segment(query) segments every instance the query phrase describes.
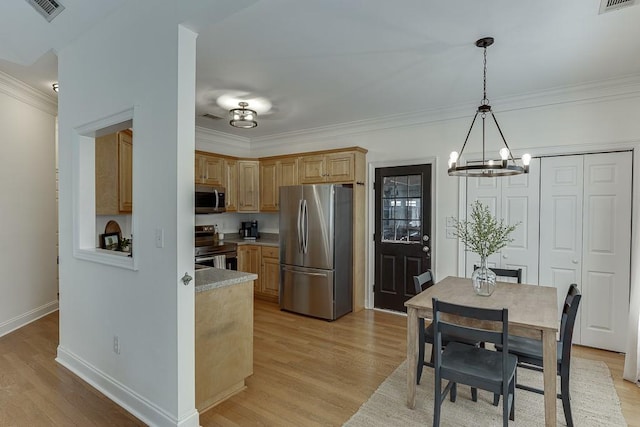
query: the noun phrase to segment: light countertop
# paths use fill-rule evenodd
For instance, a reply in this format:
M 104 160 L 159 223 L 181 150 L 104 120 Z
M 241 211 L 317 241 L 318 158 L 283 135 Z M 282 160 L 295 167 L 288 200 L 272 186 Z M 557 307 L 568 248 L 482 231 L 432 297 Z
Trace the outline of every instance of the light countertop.
M 233 285 L 255 280 L 259 277 L 256 274 L 216 268 L 203 268 L 195 271 L 195 291 L 196 293 Z
M 235 234 L 231 234 L 225 233 L 224 242 L 229 242 L 236 243 L 239 245 L 248 245 L 275 246 L 275 247 L 279 246 L 279 235 L 275 233 L 260 233 L 260 238 L 254 240 L 252 239 L 244 239 L 239 237 L 237 233 Z

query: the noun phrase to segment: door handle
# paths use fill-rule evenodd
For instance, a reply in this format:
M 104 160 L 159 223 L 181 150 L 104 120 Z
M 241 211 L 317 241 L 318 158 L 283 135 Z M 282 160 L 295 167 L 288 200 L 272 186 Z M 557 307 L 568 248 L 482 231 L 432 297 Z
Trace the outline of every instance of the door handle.
M 301 274 L 311 276 L 327 277 L 327 274 L 325 273 L 319 273 L 305 272 L 291 269 L 287 268 L 283 268 L 283 271 L 299 274 Z

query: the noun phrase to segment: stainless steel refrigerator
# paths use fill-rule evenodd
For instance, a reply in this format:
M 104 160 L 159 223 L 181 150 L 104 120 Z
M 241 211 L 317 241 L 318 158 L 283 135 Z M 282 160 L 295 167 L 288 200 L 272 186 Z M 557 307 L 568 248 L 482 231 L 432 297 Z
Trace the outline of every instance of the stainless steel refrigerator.
M 352 310 L 352 276 L 352 205 L 353 193 L 352 188 L 335 184 L 286 186 L 280 188 L 280 210 L 279 225 L 280 247 L 280 309 L 330 320 L 334 320 Z

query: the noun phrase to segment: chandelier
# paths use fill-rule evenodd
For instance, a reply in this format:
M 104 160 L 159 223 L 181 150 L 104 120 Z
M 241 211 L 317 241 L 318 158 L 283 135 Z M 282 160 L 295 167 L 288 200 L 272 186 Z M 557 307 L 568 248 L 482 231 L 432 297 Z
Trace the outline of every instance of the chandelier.
M 229 111 L 231 119 L 229 123 L 232 126 L 245 129 L 252 128 L 257 126 L 257 115 L 256 111 L 246 108 L 249 104 L 246 102 L 239 102 L 239 108 L 234 108 Z
M 516 175 L 526 173 L 528 173 L 531 156 L 525 153 L 520 160 L 522 165 L 517 164 L 503 134 L 495 116 L 492 111 L 486 93 L 487 47 L 492 45 L 495 40 L 491 37 L 486 37 L 476 41 L 476 46 L 484 49 L 484 57 L 483 98 L 476 112 L 462 147 L 459 153 L 455 151 L 451 152 L 448 163 L 448 175 L 453 176 L 480 177 L 490 177 Z M 476 161 L 468 162 L 464 165 L 458 164 L 466 146 L 478 115 L 480 115 L 482 122 L 482 161 Z M 500 160 L 487 159 L 485 151 L 485 122 L 487 115 L 491 115 L 504 144 L 504 147 L 499 150 Z

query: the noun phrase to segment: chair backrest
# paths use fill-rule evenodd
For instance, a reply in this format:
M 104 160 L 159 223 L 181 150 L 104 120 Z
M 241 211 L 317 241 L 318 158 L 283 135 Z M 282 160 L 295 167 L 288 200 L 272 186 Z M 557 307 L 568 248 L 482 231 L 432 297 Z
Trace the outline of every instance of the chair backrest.
M 564 304 L 561 318 L 560 331 L 560 342 L 562 342 L 562 360 L 569 360 L 571 352 L 571 348 L 573 332 L 578 309 L 581 298 L 581 294 L 576 284 L 571 284 L 567 293 Z
M 440 301 L 436 298 L 433 298 L 433 313 L 434 337 L 439 334 L 452 335 L 473 342 L 490 342 L 503 345 L 506 349 L 508 345 L 507 339 L 508 337 L 508 311 L 506 308 L 500 309 L 491 309 L 460 305 Z M 484 328 L 474 324 L 474 326 L 466 326 L 462 318 L 473 319 L 481 321 L 500 322 L 502 328 Z M 443 313 L 457 316 L 461 321 L 456 320 L 455 323 L 448 320 L 442 320 L 441 315 Z
M 440 301 L 436 298 L 432 298 L 433 310 L 434 344 L 435 348 L 442 348 L 442 334 L 455 336 L 471 342 L 489 342 L 503 345 L 502 357 L 503 373 L 507 373 L 508 343 L 508 309 L 491 309 L 459 305 Z M 465 318 L 494 323 L 499 322 L 502 326 L 498 329 L 487 329 L 474 323 L 474 326 L 466 326 Z M 434 368 L 439 370 L 441 362 L 441 352 L 436 351 L 434 355 Z M 457 316 L 454 321 L 442 319 L 441 314 L 448 314 Z
M 434 284 L 433 276 L 431 270 L 428 270 L 423 273 L 417 276 L 413 276 L 415 291 L 416 295 L 420 293 Z
M 489 267 L 498 277 L 503 277 L 514 278 L 518 281 L 516 282 L 522 284 L 522 268 L 516 269 L 503 269 L 499 268 Z M 474 270 L 480 267 L 474 264 Z

